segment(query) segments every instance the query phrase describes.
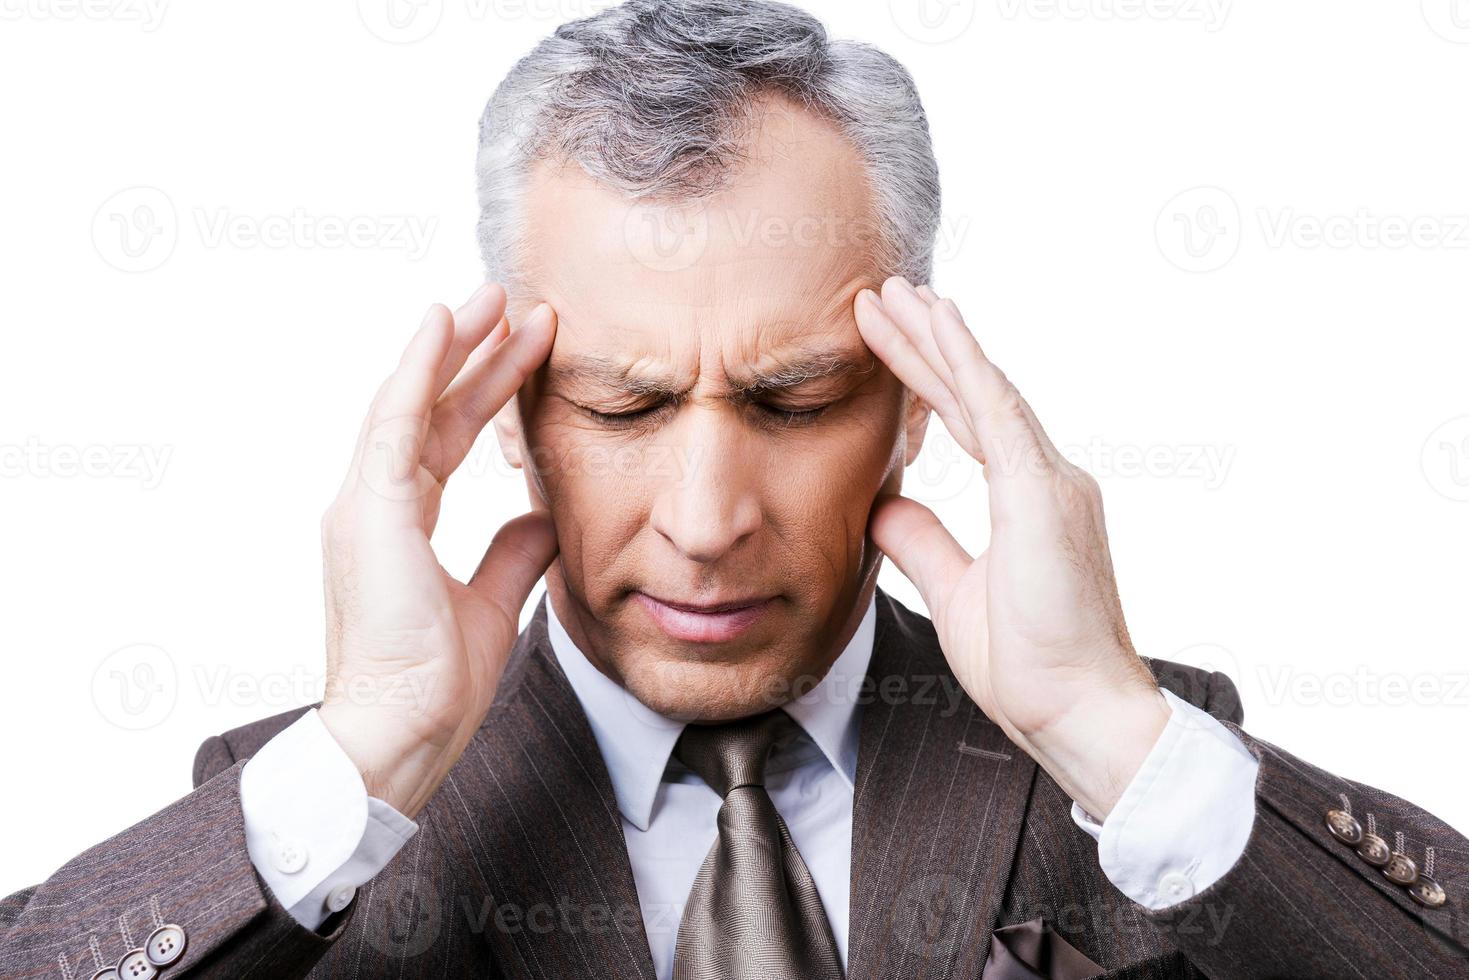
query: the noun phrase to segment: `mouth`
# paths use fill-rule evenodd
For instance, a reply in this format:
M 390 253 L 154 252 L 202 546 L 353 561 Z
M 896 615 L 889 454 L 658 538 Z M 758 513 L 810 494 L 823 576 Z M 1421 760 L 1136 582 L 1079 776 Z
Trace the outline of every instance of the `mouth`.
M 658 598 L 640 591 L 634 593 L 640 604 L 664 633 L 674 639 L 687 642 L 718 643 L 733 639 L 748 629 L 764 615 L 773 603 L 773 597 L 750 597 L 719 602 L 698 604 Z

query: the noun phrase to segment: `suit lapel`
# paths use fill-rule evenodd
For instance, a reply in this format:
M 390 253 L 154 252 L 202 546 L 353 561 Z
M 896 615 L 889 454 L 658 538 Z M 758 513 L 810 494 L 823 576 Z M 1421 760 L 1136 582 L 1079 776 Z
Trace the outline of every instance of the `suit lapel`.
M 471 899 L 459 912 L 469 917 L 470 931 L 480 931 L 501 974 L 511 978 L 589 976 L 654 980 L 654 971 L 613 788 L 584 711 L 549 646 L 545 596 L 518 640 L 494 706 L 436 798 L 435 819 L 445 819 L 458 845 L 459 870 Z
M 983 964 L 1009 876 L 1036 767 L 961 691 L 939 647 L 932 624 L 877 589 L 877 630 L 862 711 L 853 821 L 848 977 L 858 979 L 977 976 Z
M 853 979 L 977 976 L 983 965 L 1011 868 L 1036 767 L 959 689 L 929 622 L 878 589 L 876 634 L 863 700 L 853 819 L 848 976 Z M 544 596 L 517 643 L 494 707 L 424 815 L 433 825 L 456 889 L 454 914 L 506 977 L 592 976 L 654 980 L 655 975 L 613 788 L 586 716 L 549 646 Z

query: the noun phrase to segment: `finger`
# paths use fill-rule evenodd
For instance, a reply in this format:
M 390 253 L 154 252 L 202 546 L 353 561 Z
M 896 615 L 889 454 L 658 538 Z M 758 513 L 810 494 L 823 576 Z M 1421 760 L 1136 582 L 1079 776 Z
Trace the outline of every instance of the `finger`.
M 961 445 L 974 442 L 963 435 L 967 425 L 960 415 L 957 404 L 949 389 L 916 351 L 883 307 L 882 302 L 872 290 L 862 290 L 854 304 L 859 331 L 866 345 L 890 368 L 900 381 L 939 414 Z M 965 451 L 973 451 L 968 444 Z
M 442 394 L 464 366 L 471 353 L 477 350 L 503 317 L 506 303 L 506 295 L 503 287 L 496 283 L 488 282 L 481 285 L 471 297 L 454 312 L 454 340 L 435 381 L 436 394 Z
M 354 474 L 349 474 L 350 490 L 358 493 L 363 506 L 378 507 L 405 523 L 422 523 L 421 499 L 433 489 L 433 481 L 419 464 L 436 392 L 433 385 L 452 344 L 454 326 L 451 313 L 440 304 L 433 304 L 400 359 L 399 364 L 384 385 L 369 412 L 369 418 L 354 456 Z
M 924 298 L 904 277 L 894 276 L 885 281 L 882 288 L 882 297 L 884 305 L 909 341 L 944 383 L 952 390 L 954 381 L 950 368 L 937 347 L 930 323 L 934 303 Z
M 939 297 L 929 285 L 925 284 L 916 287 L 919 293 L 931 306 L 939 301 Z
M 987 458 L 979 446 L 974 419 L 970 416 L 967 403 L 960 397 L 950 367 L 936 346 L 931 324 L 935 303 L 929 300 L 928 296 L 937 297 L 930 288 L 927 296 L 915 289 L 905 278 L 896 276 L 888 278 L 883 287 L 884 301 L 893 319 L 905 337 L 939 379 L 955 404 L 953 416 L 961 422 L 958 427 L 951 426 L 950 431 L 972 456 L 984 463 Z
M 389 374 L 380 384 L 369 403 L 358 431 L 345 477 L 338 493 L 339 497 L 345 495 L 356 483 L 359 478 L 360 461 L 362 450 L 373 422 L 373 409 L 392 380 Z
M 957 394 L 965 403 L 971 418 L 985 421 L 985 427 L 1004 439 L 1006 447 L 1022 455 L 1039 454 L 1031 463 L 1044 461 L 1059 467 L 1063 459 L 1021 393 L 997 366 L 986 356 L 952 300 L 945 300 L 935 305 L 932 321 L 933 332 L 937 346 L 959 382 Z M 1019 455 L 1013 461 L 1024 462 Z
M 556 317 L 554 309 L 544 302 L 533 311 L 521 328 L 513 331 L 505 320 L 482 343 L 483 351 L 476 351 L 470 362 L 433 409 L 430 451 L 425 454 L 424 465 L 439 483 L 444 483 L 467 456 L 482 430 L 548 357 L 554 342 Z
M 910 498 L 884 493 L 875 500 L 869 521 L 869 533 L 877 547 L 895 563 L 903 574 L 916 586 L 929 610 L 936 613 L 945 607 L 954 585 L 974 561 L 928 507 Z
M 519 613 L 535 585 L 557 554 L 558 544 L 553 521 L 546 511 L 532 511 L 508 521 L 495 535 L 467 585 L 500 611 L 507 623 L 517 625 Z
M 466 373 L 476 367 L 492 354 L 495 348 L 509 336 L 510 326 L 508 319 L 502 316 L 494 328 L 473 352 L 466 362 L 460 373 Z M 454 384 L 450 384 L 449 391 L 454 390 Z

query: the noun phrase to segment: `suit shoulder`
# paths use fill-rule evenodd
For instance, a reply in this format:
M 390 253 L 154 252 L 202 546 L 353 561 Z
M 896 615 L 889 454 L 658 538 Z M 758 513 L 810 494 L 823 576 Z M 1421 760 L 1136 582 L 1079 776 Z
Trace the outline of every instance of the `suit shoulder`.
M 193 783 L 196 788 L 216 774 L 240 760 L 251 757 L 270 739 L 320 703 L 298 707 L 239 726 L 208 738 L 197 749 L 193 767 Z
M 1143 657 L 1144 661 L 1151 670 L 1160 687 L 1165 688 L 1177 696 L 1221 719 L 1240 724 L 1243 718 L 1243 707 L 1238 690 L 1231 678 L 1224 673 L 1165 660 Z

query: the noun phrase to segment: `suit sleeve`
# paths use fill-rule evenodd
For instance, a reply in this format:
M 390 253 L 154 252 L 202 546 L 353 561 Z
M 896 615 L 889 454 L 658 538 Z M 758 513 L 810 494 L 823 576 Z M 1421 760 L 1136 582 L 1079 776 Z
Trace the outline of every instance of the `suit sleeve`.
M 1226 874 L 1190 899 L 1164 909 L 1142 912 L 1166 933 L 1191 962 L 1212 977 L 1410 977 L 1469 978 L 1469 840 L 1430 813 L 1389 793 L 1328 773 L 1271 744 L 1244 733 L 1239 695 L 1228 676 L 1212 673 L 1203 706 L 1238 736 L 1259 762 L 1251 833 L 1239 859 Z M 1379 870 L 1380 855 L 1360 853 L 1353 827 L 1381 838 L 1392 852 L 1412 862 L 1413 884 L 1394 882 L 1383 870 L 1392 870 L 1403 880 L 1406 864 Z
M 259 878 L 247 849 L 240 795 L 240 776 L 246 760 L 236 760 L 226 742 L 215 735 L 202 744 L 194 761 L 194 790 L 153 815 L 74 857 L 43 882 L 0 901 L 0 973 L 7 978 L 88 978 L 102 966 L 116 966 L 127 953 L 143 946 L 159 921 L 181 927 L 184 936 L 183 955 L 161 969 L 162 980 L 183 976 L 194 978 L 302 978 L 344 932 L 358 904 L 356 900 L 324 922 L 318 931 L 308 929 L 291 916 Z

